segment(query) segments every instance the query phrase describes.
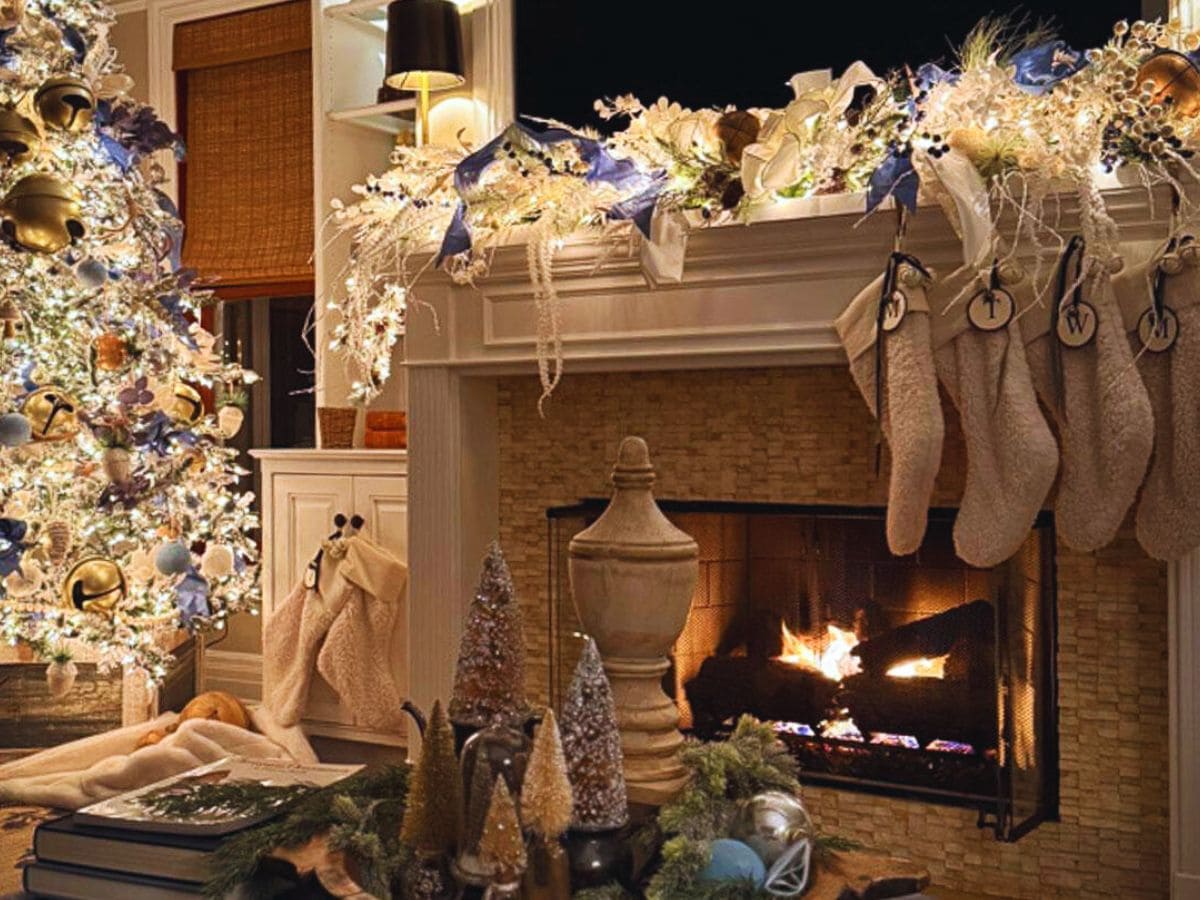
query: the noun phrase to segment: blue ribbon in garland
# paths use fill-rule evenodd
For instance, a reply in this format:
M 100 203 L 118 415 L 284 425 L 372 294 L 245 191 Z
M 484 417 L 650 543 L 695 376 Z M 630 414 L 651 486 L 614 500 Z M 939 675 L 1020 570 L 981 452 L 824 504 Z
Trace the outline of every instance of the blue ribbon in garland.
M 1014 82 L 1026 92 L 1037 95 L 1045 94 L 1055 85 L 1081 71 L 1088 64 L 1084 54 L 1071 48 L 1062 40 L 1054 40 L 1015 53 L 1010 60 L 1015 69 Z
M 882 164 L 877 168 L 870 178 L 867 194 L 867 213 L 873 212 L 888 196 L 893 196 L 897 203 L 908 209 L 912 214 L 916 212 L 919 177 L 913 166 L 911 158 L 911 150 L 892 148 Z
M 461 199 L 441 244 L 437 262 L 471 249 L 471 237 L 466 222 L 466 212 L 470 197 L 488 167 L 496 161 L 505 142 L 526 146 L 544 147 L 566 142 L 573 144 L 581 160 L 589 166 L 584 178 L 587 182 L 608 184 L 620 191 L 635 194 L 609 208 L 608 218 L 614 221 L 631 220 L 645 236 L 649 237 L 650 221 L 655 204 L 665 182 L 664 173 L 646 174 L 631 159 L 617 159 L 605 149 L 602 142 L 581 136 L 562 128 L 554 127 L 538 131 L 520 122 L 514 122 L 498 136 L 462 160 L 455 169 L 454 184 Z

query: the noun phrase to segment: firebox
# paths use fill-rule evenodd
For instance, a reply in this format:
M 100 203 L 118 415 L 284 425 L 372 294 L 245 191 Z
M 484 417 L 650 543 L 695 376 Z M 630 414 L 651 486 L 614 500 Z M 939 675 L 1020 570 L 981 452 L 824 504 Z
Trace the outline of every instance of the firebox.
M 952 534 L 954 510 L 932 510 L 924 543 L 914 555 L 896 558 L 887 549 L 883 509 L 659 500 L 662 510 L 700 545 L 700 576 L 685 629 L 675 646 L 663 689 L 677 700 L 683 729 L 703 739 L 721 738 L 743 713 L 770 722 L 798 760 L 803 782 L 978 808 L 980 827 L 992 828 L 999 839 L 1013 842 L 1044 821 L 1058 818 L 1054 538 L 1052 515 L 1043 513 L 1016 556 L 994 569 L 974 569 L 956 558 Z M 571 537 L 599 517 L 607 502 L 598 499 L 549 510 L 551 702 L 558 703 L 568 684 L 579 644 L 567 572 L 567 547 Z

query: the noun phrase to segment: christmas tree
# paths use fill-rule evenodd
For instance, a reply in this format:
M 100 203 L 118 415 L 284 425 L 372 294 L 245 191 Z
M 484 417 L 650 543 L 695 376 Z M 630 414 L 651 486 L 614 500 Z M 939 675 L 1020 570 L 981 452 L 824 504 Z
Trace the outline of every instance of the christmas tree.
M 571 823 L 573 807 L 573 795 L 558 727 L 553 711 L 548 709 L 535 737 L 534 747 L 526 773 L 521 798 L 522 814 L 525 826 L 542 841 L 555 841 L 565 833 Z
M 622 827 L 628 820 L 628 803 L 623 768 L 623 758 L 612 692 L 595 642 L 588 637 L 573 676 L 562 710 L 562 742 L 574 798 L 573 828 L 584 831 L 597 831 Z
M 493 542 L 488 549 L 478 589 L 470 609 L 461 642 L 449 715 L 455 723 L 480 727 L 496 722 L 520 728 L 529 715 L 524 680 L 525 645 L 521 613 L 509 570 L 498 543 Z
M 413 771 L 401 833 L 401 841 L 424 855 L 433 856 L 452 853 L 457 845 L 462 827 L 463 786 L 454 748 L 454 733 L 439 701 L 434 704 L 422 741 L 421 755 Z
M 511 885 L 518 880 L 526 865 L 526 853 L 523 835 L 512 796 L 503 778 L 496 778 L 479 847 L 479 853 L 482 860 L 493 873 L 493 884 L 499 886 Z
M 241 471 L 223 442 L 238 425 L 235 416 L 217 416 L 210 398 L 237 395 L 254 377 L 223 358 L 215 337 L 196 323 L 210 298 L 180 264 L 182 229 L 174 204 L 161 189 L 166 175 L 153 154 L 179 147 L 170 129 L 128 95 L 133 82 L 118 69 L 107 37 L 115 16 L 99 0 L 17 0 L 0 5 L 0 391 L 0 640 L 29 645 L 46 658 L 65 643 L 90 645 L 103 667 L 141 667 L 154 679 L 163 676 L 171 660 L 166 643 L 179 627 L 222 627 L 230 613 L 258 607 L 256 550 L 248 535 L 257 527 L 248 496 L 233 491 Z

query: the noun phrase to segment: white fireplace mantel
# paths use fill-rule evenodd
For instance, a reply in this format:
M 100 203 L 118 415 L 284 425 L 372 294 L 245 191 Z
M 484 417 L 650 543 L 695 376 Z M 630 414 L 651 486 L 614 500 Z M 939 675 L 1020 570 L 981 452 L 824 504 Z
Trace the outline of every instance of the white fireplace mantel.
M 796 217 L 693 231 L 689 238 L 682 281 L 654 284 L 641 265 L 638 241 L 571 240 L 557 253 L 553 273 L 561 303 L 565 372 L 624 371 L 827 364 L 845 361 L 831 322 L 855 294 L 884 268 L 896 220 L 889 211 L 860 222 L 860 198 L 841 198 L 835 215 L 803 215 L 831 203 L 793 205 Z M 498 513 L 496 377 L 535 373 L 536 306 L 522 246 L 507 246 L 494 253 L 490 273 L 477 287 L 456 285 L 440 274 L 426 277 L 417 293 L 436 309 L 436 318 L 418 307 L 410 317 L 406 346 L 410 434 L 410 683 L 422 708 L 449 695 L 463 616 L 472 595 L 484 549 L 497 532 Z M 1200 555 L 1171 567 L 1172 884 L 1175 900 L 1200 900 L 1200 720 Z M 1143 188 L 1125 187 L 1105 191 L 1105 200 L 1125 240 L 1148 247 L 1163 237 L 1169 203 L 1164 192 L 1151 199 Z M 960 243 L 938 209 L 925 209 L 912 219 L 904 248 L 944 274 L 962 263 Z M 1078 219 L 1073 201 L 1064 198 L 1059 226 L 1070 233 Z

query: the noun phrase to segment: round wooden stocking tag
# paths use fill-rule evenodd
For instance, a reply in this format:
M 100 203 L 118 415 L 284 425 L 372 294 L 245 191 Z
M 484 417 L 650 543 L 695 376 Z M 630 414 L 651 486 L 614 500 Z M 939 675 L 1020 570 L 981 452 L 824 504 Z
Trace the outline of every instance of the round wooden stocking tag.
M 1096 334 L 1098 323 L 1098 317 L 1095 308 L 1088 302 L 1080 300 L 1065 305 L 1060 311 L 1056 326 L 1058 339 L 1065 346 L 1072 348 L 1080 348 L 1090 343 Z
M 1138 334 L 1140 342 L 1149 351 L 1157 353 L 1164 352 L 1170 349 L 1176 341 L 1179 331 L 1179 323 L 1176 313 L 1169 307 L 1163 305 L 1160 317 L 1153 308 L 1146 310 L 1138 320 Z
M 967 310 L 968 321 L 977 329 L 984 331 L 995 331 L 1005 328 L 1012 320 L 1015 310 L 1015 303 L 1011 293 L 1001 288 L 989 288 L 981 291 L 973 296 L 969 302 Z
M 908 306 L 908 300 L 906 295 L 903 291 L 896 289 L 884 303 L 882 326 L 883 332 L 891 332 L 896 330 L 902 322 L 907 312 Z

